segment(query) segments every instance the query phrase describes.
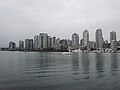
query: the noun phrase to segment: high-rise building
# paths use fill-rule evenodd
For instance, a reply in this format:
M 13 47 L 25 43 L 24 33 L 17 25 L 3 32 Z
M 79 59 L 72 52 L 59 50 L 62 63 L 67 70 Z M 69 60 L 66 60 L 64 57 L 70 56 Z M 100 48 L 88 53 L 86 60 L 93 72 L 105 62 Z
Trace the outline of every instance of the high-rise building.
M 83 33 L 83 44 L 88 50 L 89 48 L 89 34 L 88 30 L 85 30 Z
M 72 46 L 78 46 L 79 44 L 79 35 L 77 33 L 73 33 L 75 34 L 72 34 Z
M 39 36 L 39 46 L 40 50 L 44 50 L 45 49 L 46 50 L 48 46 L 48 34 L 46 33 L 40 33 Z
M 52 44 L 51 44 L 53 49 L 55 49 L 56 45 L 56 37 L 52 37 Z
M 34 50 L 33 49 L 33 39 L 30 39 L 30 51 Z
M 34 50 L 38 50 L 38 41 L 39 39 L 37 34 L 35 37 L 34 35 Z
M 25 39 L 25 50 L 28 51 L 30 50 L 30 39 Z
M 60 38 L 57 38 L 56 41 L 56 50 L 60 50 L 61 49 L 60 46 Z
M 19 50 L 24 50 L 24 41 L 19 41 Z
M 48 44 L 48 48 L 50 51 L 51 47 L 52 39 L 49 35 L 48 38 L 48 42 L 47 40 Z
M 116 41 L 116 33 L 117 32 L 113 31 L 111 32 L 110 33 L 110 43 L 112 40 Z
M 101 50 L 102 48 L 103 37 L 102 36 L 102 30 L 101 29 L 97 29 L 96 32 L 96 36 L 95 34 L 96 38 L 96 49 L 97 49 Z
M 13 42 L 9 42 L 9 50 L 15 50 L 16 48 L 16 44 Z

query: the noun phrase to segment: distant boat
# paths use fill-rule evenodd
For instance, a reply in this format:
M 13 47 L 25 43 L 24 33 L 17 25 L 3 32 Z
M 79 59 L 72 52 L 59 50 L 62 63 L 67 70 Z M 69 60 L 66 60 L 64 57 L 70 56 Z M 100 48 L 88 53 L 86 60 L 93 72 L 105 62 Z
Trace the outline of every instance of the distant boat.
M 73 53 L 71 52 L 62 52 L 62 55 L 71 55 Z
M 79 49 L 71 51 L 74 52 L 79 52 L 77 53 L 81 52 L 83 52 Z

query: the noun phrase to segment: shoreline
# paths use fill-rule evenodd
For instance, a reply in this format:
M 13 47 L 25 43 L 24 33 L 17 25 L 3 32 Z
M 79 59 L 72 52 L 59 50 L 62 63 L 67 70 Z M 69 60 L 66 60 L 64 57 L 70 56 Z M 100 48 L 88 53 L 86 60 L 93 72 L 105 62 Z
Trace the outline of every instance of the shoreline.
M 50 51 L 44 50 L 45 51 L 40 51 L 34 50 L 36 51 L 32 50 L 34 51 L 26 51 L 14 50 L 0 50 L 1 51 L 6 51 L 10 52 L 8 51 L 13 52 L 70 52 L 68 51 Z M 86 52 L 88 51 L 82 52 L 72 52 L 71 50 L 71 53 L 99 53 L 97 54 L 102 53 L 120 53 L 120 51 L 112 52 L 102 52 L 92 51 Z

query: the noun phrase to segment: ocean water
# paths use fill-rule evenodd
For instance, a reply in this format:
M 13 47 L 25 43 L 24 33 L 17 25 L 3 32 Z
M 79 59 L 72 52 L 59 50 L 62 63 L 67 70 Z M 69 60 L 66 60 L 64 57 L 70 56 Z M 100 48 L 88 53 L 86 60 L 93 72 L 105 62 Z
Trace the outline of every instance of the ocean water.
M 120 53 L 74 53 L 70 55 L 64 55 L 60 53 L 62 52 L 30 52 L 4 51 L 0 51 L 0 90 L 120 90 Z

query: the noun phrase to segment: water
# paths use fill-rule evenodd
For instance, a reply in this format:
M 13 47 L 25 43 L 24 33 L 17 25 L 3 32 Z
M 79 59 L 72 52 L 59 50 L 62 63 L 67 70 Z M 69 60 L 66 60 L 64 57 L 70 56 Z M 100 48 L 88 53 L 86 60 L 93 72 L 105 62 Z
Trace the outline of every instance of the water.
M 13 52 L 1 51 L 0 54 L 0 90 L 120 90 L 120 54 L 118 53 L 98 53 L 100 54 L 94 53 L 74 53 L 71 55 L 62 55 L 61 52 Z

